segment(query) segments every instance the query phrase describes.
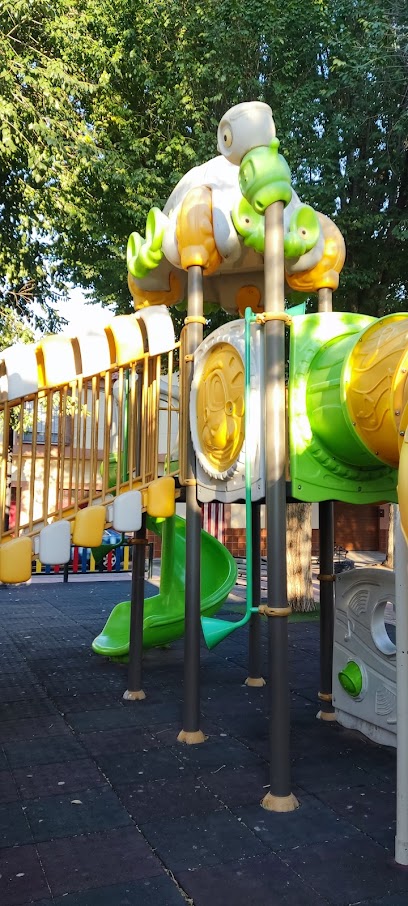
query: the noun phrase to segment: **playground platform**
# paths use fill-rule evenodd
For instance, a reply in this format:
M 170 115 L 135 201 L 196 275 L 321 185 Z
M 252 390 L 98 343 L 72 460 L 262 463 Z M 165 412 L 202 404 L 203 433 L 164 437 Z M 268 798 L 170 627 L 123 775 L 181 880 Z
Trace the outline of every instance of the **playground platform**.
M 319 684 L 319 622 L 308 619 L 289 624 L 290 691 L 292 708 L 292 788 L 300 803 L 299 811 L 289 814 L 268 813 L 258 805 L 268 786 L 267 689 L 246 688 L 247 630 L 232 634 L 213 652 L 202 651 L 202 725 L 209 738 L 204 745 L 187 747 L 175 741 L 182 724 L 182 642 L 145 654 L 145 702 L 123 702 L 127 667 L 92 654 L 91 643 L 115 603 L 129 596 L 130 580 L 99 582 L 85 576 L 84 581 L 36 581 L 21 587 L 0 586 L 0 906 L 227 906 L 351 906 L 407 906 L 408 872 L 394 863 L 395 805 L 395 750 L 377 747 L 356 733 L 316 720 L 316 695 Z M 224 608 L 225 616 L 236 616 L 241 587 Z

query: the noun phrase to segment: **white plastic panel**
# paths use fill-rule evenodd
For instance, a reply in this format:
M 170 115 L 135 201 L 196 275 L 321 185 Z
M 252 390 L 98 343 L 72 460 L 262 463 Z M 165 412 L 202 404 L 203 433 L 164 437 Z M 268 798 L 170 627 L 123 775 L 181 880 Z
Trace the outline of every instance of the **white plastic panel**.
M 172 320 L 166 305 L 160 305 L 143 308 L 136 313 L 135 317 L 143 321 L 146 331 L 148 342 L 148 351 L 150 355 L 157 355 L 168 352 L 174 348 L 175 342 L 175 334 Z
M 111 366 L 111 358 L 109 344 L 106 334 L 103 328 L 99 329 L 96 328 L 86 334 L 78 335 L 78 341 L 81 355 L 82 367 L 82 374 L 85 376 L 90 376 L 104 371 Z
M 44 338 L 39 345 L 38 348 L 43 357 L 44 379 L 44 386 L 48 387 L 52 387 L 58 384 L 66 383 L 74 379 L 77 374 L 77 365 L 72 338 L 62 335 L 49 335 Z
M 263 498 L 265 491 L 264 444 L 264 421 L 263 417 L 264 395 L 264 377 L 263 333 L 261 326 L 254 323 L 251 327 L 250 410 L 249 414 L 250 424 L 249 436 L 245 441 L 236 460 L 226 474 L 222 473 L 217 478 L 215 472 L 210 473 L 206 465 L 197 428 L 197 398 L 199 386 L 205 366 L 207 356 L 218 343 L 228 343 L 234 346 L 244 362 L 245 354 L 244 320 L 239 320 L 223 325 L 206 338 L 196 351 L 194 358 L 194 374 L 190 398 L 190 421 L 193 444 L 197 459 L 197 497 L 202 502 L 217 501 L 227 503 L 245 500 L 245 453 L 247 444 L 251 463 L 251 494 L 253 502 Z
M 38 552 L 41 563 L 47 565 L 55 565 L 69 562 L 70 558 L 71 543 L 70 524 L 67 520 L 63 520 L 51 524 L 42 529 L 39 536 L 39 543 Z
M 138 531 L 142 525 L 142 496 L 140 491 L 136 490 L 131 490 L 124 493 L 115 498 L 112 507 L 112 524 L 114 529 L 120 532 L 129 532 Z
M 7 399 L 12 400 L 28 394 L 35 393 L 38 389 L 38 368 L 36 354 L 36 345 L 16 344 L 0 352 L 0 400 L 3 401 Z
M 396 708 L 396 660 L 395 645 L 391 637 L 395 612 L 395 574 L 389 570 L 380 568 L 352 569 L 336 576 L 335 595 L 335 616 L 333 658 L 333 704 L 338 722 L 344 726 L 357 730 L 379 744 L 396 746 L 397 721 Z M 358 696 L 352 697 L 344 690 L 337 676 L 351 660 L 358 664 L 363 678 L 362 690 Z

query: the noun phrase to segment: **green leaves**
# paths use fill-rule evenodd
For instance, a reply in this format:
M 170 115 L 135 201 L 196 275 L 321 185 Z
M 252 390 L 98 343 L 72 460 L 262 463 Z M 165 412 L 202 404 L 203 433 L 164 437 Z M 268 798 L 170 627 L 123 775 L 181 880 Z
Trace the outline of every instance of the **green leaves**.
M 206 0 L 54 0 L 3 0 L 0 11 L 0 291 L 4 298 L 18 298 L 23 310 L 30 312 L 32 297 L 46 310 L 70 282 L 87 287 L 95 299 L 116 304 L 121 311 L 131 310 L 125 259 L 128 234 L 143 233 L 148 212 L 154 204 L 161 209 L 174 186 L 186 171 L 216 154 L 216 127 L 226 108 L 243 100 L 260 98 L 272 106 L 282 151 L 291 169 L 293 183 L 303 202 L 335 218 L 346 239 L 348 256 L 334 305 L 375 314 L 390 305 L 404 306 L 408 283 L 407 218 L 408 201 L 407 6 L 399 1 L 391 6 L 378 0 L 340 0 L 299 4 L 298 0 Z M 31 279 L 36 283 L 30 300 L 17 294 Z

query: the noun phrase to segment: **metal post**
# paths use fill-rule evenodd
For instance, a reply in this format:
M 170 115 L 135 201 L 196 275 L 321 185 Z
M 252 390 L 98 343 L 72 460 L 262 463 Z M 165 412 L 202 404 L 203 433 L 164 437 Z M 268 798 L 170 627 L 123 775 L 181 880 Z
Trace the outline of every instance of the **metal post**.
M 396 665 L 397 687 L 397 780 L 396 815 L 395 859 L 397 863 L 406 866 L 408 865 L 408 551 L 406 542 L 401 529 L 399 511 L 396 516 L 395 537 L 396 600 Z
M 252 613 L 249 624 L 249 643 L 248 662 L 249 674 L 245 682 L 247 686 L 256 687 L 263 687 L 266 681 L 261 674 L 262 670 L 261 629 L 261 618 L 260 614 Z M 252 577 L 252 607 L 259 607 L 261 600 L 261 504 L 257 502 L 252 502 L 252 538 L 253 566 Z
M 330 721 L 336 720 L 335 712 L 332 703 L 333 634 L 334 630 L 334 564 L 333 560 L 334 546 L 334 506 L 332 501 L 324 501 L 319 504 L 319 562 L 320 604 L 320 689 L 318 693 L 319 705 L 318 718 L 323 720 Z M 323 288 L 318 291 L 318 312 L 332 312 L 332 290 L 328 288 Z
M 282 616 L 271 615 L 268 621 L 270 735 L 270 792 L 264 797 L 262 804 L 264 808 L 275 811 L 291 811 L 299 806 L 291 791 L 290 760 L 290 722 L 288 656 L 286 538 L 286 484 L 285 480 L 286 456 L 285 393 L 285 328 L 282 319 L 266 320 L 265 333 L 265 423 L 267 555 L 268 604 L 274 611 L 282 609 Z M 265 313 L 284 314 L 283 204 L 281 200 L 270 205 L 265 211 Z
M 334 631 L 334 565 L 333 561 L 334 535 L 333 502 L 329 501 L 319 503 L 319 553 L 320 609 L 320 691 L 318 692 L 319 706 L 318 718 L 327 721 L 332 721 L 336 720 L 335 712 L 332 705 L 333 635 Z
M 142 528 L 136 532 L 131 543 L 133 547 L 132 558 L 131 599 L 130 626 L 129 658 L 128 669 L 128 688 L 122 697 L 127 700 L 142 700 L 146 697 L 142 687 L 143 645 L 144 592 L 145 555 L 146 539 L 146 514 L 144 513 L 142 519 Z
M 177 740 L 191 744 L 204 742 L 205 737 L 200 728 L 200 652 L 201 630 L 200 616 L 201 582 L 201 509 L 197 501 L 195 478 L 196 470 L 195 457 L 189 429 L 187 435 L 187 444 L 188 480 L 193 483 L 186 485 L 186 562 L 185 585 L 185 624 L 184 647 L 184 690 L 183 727 Z M 188 267 L 188 303 L 187 316 L 192 319 L 187 325 L 187 355 L 192 356 L 203 338 L 203 324 L 199 321 L 203 316 L 203 287 L 202 268 L 196 264 Z M 193 376 L 193 363 L 189 360 L 186 365 L 187 373 L 187 384 L 190 389 Z

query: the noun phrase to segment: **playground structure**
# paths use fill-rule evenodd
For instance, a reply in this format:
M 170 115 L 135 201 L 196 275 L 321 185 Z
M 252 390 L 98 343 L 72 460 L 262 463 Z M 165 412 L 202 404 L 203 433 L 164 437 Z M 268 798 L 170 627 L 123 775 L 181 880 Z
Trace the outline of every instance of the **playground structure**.
M 206 620 L 202 626 L 211 645 L 249 620 L 255 650 L 261 612 L 268 618 L 270 665 L 271 790 L 263 799 L 265 809 L 291 811 L 298 806 L 290 788 L 285 509 L 287 498 L 320 502 L 320 521 L 324 526 L 321 562 L 322 716 L 331 719 L 331 671 L 333 596 L 333 543 L 330 502 L 399 502 L 403 532 L 408 535 L 406 430 L 408 423 L 407 347 L 408 315 L 398 314 L 377 320 L 356 315 L 332 313 L 332 298 L 345 257 L 344 241 L 335 223 L 301 202 L 292 188 L 289 168 L 280 154 L 270 107 L 257 101 L 228 110 L 217 131 L 220 156 L 188 173 L 176 187 L 162 213 L 154 207 L 147 217 L 146 238 L 132 233 L 128 248 L 129 284 L 137 314 L 115 318 L 96 342 L 49 336 L 37 346 L 6 350 L 1 368 L 2 457 L 0 581 L 23 582 L 31 575 L 32 544 L 38 544 L 42 562 L 64 562 L 72 539 L 75 544 L 99 545 L 105 524 L 135 535 L 131 604 L 112 613 L 116 646 L 113 651 L 108 623 L 94 644 L 97 650 L 119 655 L 130 645 L 128 698 L 142 698 L 143 576 L 140 553 L 145 540 L 146 514 L 164 533 L 162 583 L 156 603 L 163 612 L 178 587 L 177 634 L 185 637 L 185 702 L 181 740 L 192 743 L 205 740 L 200 727 L 199 690 L 200 602 L 207 601 L 207 617 L 218 609 L 236 580 L 236 571 L 229 555 L 210 589 L 201 581 L 209 568 L 201 554 L 200 500 L 246 501 L 247 537 L 252 537 L 251 520 L 261 501 L 266 505 L 268 557 L 268 605 L 261 607 L 252 598 L 252 576 L 248 573 L 247 614 L 236 624 Z M 158 450 L 161 369 L 167 370 L 171 388 L 176 350 L 180 362 L 179 461 L 171 470 L 173 406 L 168 401 L 166 459 L 169 474 L 159 477 Z M 403 727 L 398 755 L 400 784 L 396 860 L 408 864 L 406 694 L 400 697 L 399 727 Z M 26 419 L 36 425 L 40 405 L 46 412 L 44 457 L 40 466 L 34 439 L 30 464 L 24 454 L 23 436 Z M 244 316 L 203 341 L 204 301 Z M 285 308 L 285 288 L 318 295 L 318 313 L 292 316 Z M 167 307 L 187 300 L 187 314 L 180 344 L 175 343 Z M 397 608 L 397 683 L 408 681 L 406 656 L 398 656 L 398 639 L 407 639 L 408 626 L 398 621 L 405 604 Z M 290 328 L 289 458 L 286 443 L 285 328 Z M 161 621 L 147 610 L 145 644 L 161 644 L 170 637 L 155 630 Z M 8 491 L 12 469 L 16 476 L 15 525 L 10 529 Z M 186 527 L 181 530 L 174 513 L 176 495 L 186 499 Z M 58 410 L 58 442 L 52 450 L 51 427 L 54 408 Z M 11 431 L 20 437 L 15 461 L 10 456 Z M 406 572 L 406 543 L 400 541 L 399 568 Z M 118 404 L 114 422 L 112 401 L 114 377 Z M 221 562 L 223 555 L 210 547 L 212 562 Z M 253 669 L 247 681 L 262 682 Z M 28 507 L 24 515 L 24 490 L 28 489 Z
M 336 579 L 336 599 L 333 658 L 333 701 L 338 722 L 347 727 L 358 730 L 379 744 L 396 746 L 397 722 L 396 695 L 396 672 L 395 615 L 395 576 L 392 571 L 380 568 L 369 568 L 342 573 Z

